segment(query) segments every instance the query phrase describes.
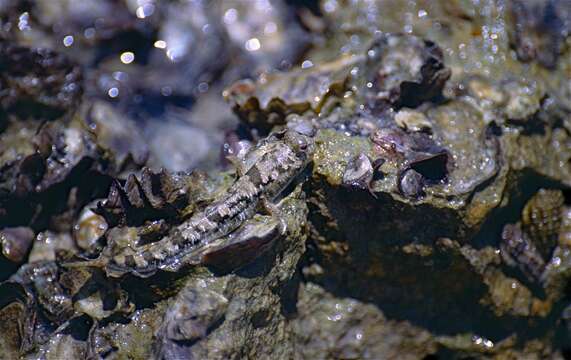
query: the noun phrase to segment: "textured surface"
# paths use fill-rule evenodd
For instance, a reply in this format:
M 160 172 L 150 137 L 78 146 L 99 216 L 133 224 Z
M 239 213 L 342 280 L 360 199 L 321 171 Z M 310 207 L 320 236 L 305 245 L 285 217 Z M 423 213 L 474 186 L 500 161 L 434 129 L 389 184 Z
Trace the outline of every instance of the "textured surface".
M 62 0 L 26 2 L 0 0 L 0 358 L 211 359 L 403 359 L 450 358 L 512 359 L 567 358 L 571 350 L 571 307 L 569 297 L 571 274 L 571 5 L 568 0 L 526 1 L 323 0 L 319 1 L 74 1 Z

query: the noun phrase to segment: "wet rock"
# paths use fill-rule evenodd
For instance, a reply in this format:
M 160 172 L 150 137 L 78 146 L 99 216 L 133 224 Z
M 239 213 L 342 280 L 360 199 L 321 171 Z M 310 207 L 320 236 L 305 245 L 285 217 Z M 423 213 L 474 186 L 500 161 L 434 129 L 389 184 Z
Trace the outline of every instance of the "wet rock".
M 149 155 L 149 150 L 148 145 L 143 138 L 140 131 L 131 119 L 121 115 L 119 111 L 108 104 L 99 101 L 94 102 L 86 118 L 90 129 L 95 132 L 98 144 L 103 147 L 114 160 L 114 165 L 118 172 L 128 169 L 136 169 L 144 165 Z
M 194 288 L 190 287 L 186 287 L 181 291 L 172 305 L 167 310 L 163 324 L 157 335 L 158 338 L 165 339 L 162 341 L 179 341 L 196 342 L 206 337 L 223 319 L 225 313 L 228 306 L 228 299 L 213 291 L 199 287 Z M 167 352 L 170 350 L 164 349 L 170 345 L 165 343 L 161 346 L 165 353 L 157 355 L 160 358 L 168 358 L 174 355 Z
M 241 55 L 246 63 L 251 63 L 258 72 L 268 72 L 274 69 L 286 69 L 295 64 L 303 53 L 310 45 L 310 34 L 307 33 L 296 19 L 296 15 L 284 1 L 260 2 L 250 4 L 237 1 L 221 3 L 219 15 L 223 23 L 231 44 L 242 51 Z
M 217 138 L 210 135 L 203 129 L 187 124 L 167 120 L 158 124 L 152 124 L 147 126 L 147 137 L 151 153 L 149 161 L 170 171 L 176 172 L 193 170 L 203 164 L 210 164 L 217 161 L 216 157 L 218 146 L 221 141 Z M 194 141 L 183 147 L 178 145 L 187 142 L 187 138 Z
M 400 322 L 387 319 L 375 306 L 350 298 L 336 298 L 317 285 L 308 283 L 300 288 L 298 307 L 299 314 L 294 321 L 293 327 L 296 338 L 296 355 L 300 358 L 313 358 L 317 359 L 334 358 L 353 358 L 372 359 L 384 357 L 397 357 L 405 359 L 416 359 L 435 354 L 437 350 L 437 344 L 434 339 L 429 333 L 406 322 Z
M 72 301 L 69 293 L 63 288 L 59 282 L 59 272 L 56 262 L 45 261 L 22 267 L 9 281 L 23 285 L 34 296 L 45 311 L 45 315 L 52 321 L 60 325 L 73 314 Z
M 39 349 L 36 356 L 51 360 L 67 358 L 81 358 L 86 356 L 87 349 L 85 341 L 75 339 L 72 335 L 59 333 L 54 336 L 43 346 Z
M 10 357 L 18 357 L 20 354 L 20 349 L 24 336 L 24 319 L 26 315 L 25 310 L 25 305 L 17 302 L 14 302 L 3 307 L 0 311 L 1 325 L 4 335 L 1 337 L 0 348 L 5 356 Z
M 1 348 L 9 357 L 67 357 L 302 358 L 463 357 L 486 358 L 562 357 L 566 352 L 561 310 L 565 308 L 571 269 L 571 223 L 565 190 L 571 183 L 570 120 L 567 2 L 420 2 L 363 1 L 279 2 L 223 2 L 89 1 L 80 3 L 56 0 L 38 3 L 0 2 L 0 38 L 6 49 L 40 44 L 61 50 L 80 63 L 87 82 L 78 80 L 75 66 L 51 51 L 24 49 L 31 69 L 20 69 L 14 62 L 0 77 L 0 223 L 3 233 L 26 227 L 37 234 L 26 263 L 14 277 L 0 285 Z M 154 248 L 151 259 L 161 259 L 169 247 L 152 247 L 180 237 L 179 227 L 229 190 L 228 186 L 256 164 L 284 128 L 313 140 L 293 143 L 296 154 L 315 141 L 315 152 L 305 171 L 270 205 L 252 211 L 240 227 L 193 250 L 185 266 L 175 260 L 168 271 L 131 272 L 106 266 L 114 255 L 131 267 L 150 263 L 138 250 Z M 227 88 L 225 95 L 244 124 L 237 128 L 216 93 L 236 78 L 250 78 Z M 219 147 L 228 142 L 235 171 L 220 172 Z M 87 94 L 77 112 L 80 94 L 62 89 L 70 83 L 80 84 Z M 170 170 L 207 169 L 210 176 L 156 170 L 163 165 Z M 312 32 L 313 48 L 304 54 L 307 31 Z M 0 261 L 11 268 L 1 273 L 7 277 L 21 265 Z M 144 163 L 156 169 L 138 171 Z M 104 199 L 94 211 L 94 199 Z
M 0 222 L 6 226 L 30 226 L 34 229 L 44 230 L 51 222 L 60 222 L 57 217 L 73 216 L 74 211 L 91 200 L 95 194 L 104 192 L 109 182 L 108 174 L 112 172 L 92 134 L 87 131 L 77 119 L 69 121 L 62 119 L 45 123 L 32 120 L 10 121 L 6 129 L 0 133 L 0 165 L 2 169 L 0 176 Z M 68 223 L 62 227 L 70 227 Z

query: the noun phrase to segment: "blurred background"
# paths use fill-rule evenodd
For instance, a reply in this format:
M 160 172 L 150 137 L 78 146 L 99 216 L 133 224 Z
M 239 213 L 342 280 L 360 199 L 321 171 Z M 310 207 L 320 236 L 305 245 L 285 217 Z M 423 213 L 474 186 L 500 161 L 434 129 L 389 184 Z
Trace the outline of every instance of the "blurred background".
M 147 164 L 155 168 L 161 167 L 175 171 L 189 170 L 196 167 L 209 168 L 221 165 L 220 152 L 224 143 L 236 137 L 237 122 L 221 95 L 223 89 L 235 80 L 254 77 L 260 73 L 288 69 L 299 63 L 313 40 L 307 25 L 321 27 L 317 1 L 224 0 L 220 1 L 183 0 L 177 1 L 131 0 L 48 0 L 42 1 L 0 0 L 0 38 L 5 43 L 33 48 L 48 48 L 63 54 L 82 67 L 84 96 L 90 104 L 89 115 L 113 128 L 112 132 L 123 134 L 134 149 L 135 161 L 143 162 L 143 158 L 148 157 Z

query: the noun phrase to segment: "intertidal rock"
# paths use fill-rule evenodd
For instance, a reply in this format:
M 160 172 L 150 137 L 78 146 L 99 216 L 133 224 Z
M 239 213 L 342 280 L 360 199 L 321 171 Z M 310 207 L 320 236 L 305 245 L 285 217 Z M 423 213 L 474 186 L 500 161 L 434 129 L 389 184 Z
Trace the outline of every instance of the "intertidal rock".
M 298 1 L 47 1 L 35 3 L 0 0 L 0 126 L 0 279 L 0 352 L 8 357 L 167 358 L 502 358 L 564 358 L 570 351 L 571 214 L 568 190 L 571 185 L 570 14 L 567 0 L 501 2 L 348 0 Z M 230 105 L 222 110 L 221 88 Z M 39 43 L 54 50 L 35 49 Z

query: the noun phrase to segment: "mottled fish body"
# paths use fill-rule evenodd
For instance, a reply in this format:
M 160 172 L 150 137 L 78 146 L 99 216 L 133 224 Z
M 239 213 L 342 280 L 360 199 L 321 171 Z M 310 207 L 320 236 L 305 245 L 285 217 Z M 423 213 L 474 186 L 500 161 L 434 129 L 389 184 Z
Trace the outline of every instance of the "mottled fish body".
M 153 243 L 143 245 L 134 249 L 130 248 L 112 256 L 106 265 L 107 271 L 111 276 L 119 276 L 128 272 L 144 277 L 153 275 L 158 269 L 176 271 L 193 250 L 229 234 L 238 228 L 268 202 L 272 203 L 305 168 L 311 159 L 312 141 L 309 137 L 290 130 L 275 137 L 274 141 L 265 141 L 246 155 L 244 172 L 227 191 L 204 209 L 176 228 L 171 235 Z

